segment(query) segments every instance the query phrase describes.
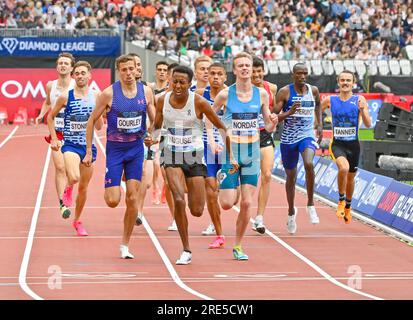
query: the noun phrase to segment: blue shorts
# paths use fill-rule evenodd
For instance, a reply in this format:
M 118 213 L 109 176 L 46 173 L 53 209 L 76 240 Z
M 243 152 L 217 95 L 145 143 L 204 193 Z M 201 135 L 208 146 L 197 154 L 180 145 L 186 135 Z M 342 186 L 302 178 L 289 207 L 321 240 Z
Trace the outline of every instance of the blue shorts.
M 140 140 L 129 142 L 119 142 L 107 141 L 106 148 L 106 164 L 105 187 L 106 188 L 120 185 L 123 171 L 127 180 L 133 179 L 141 181 L 144 157 L 143 139 L 138 139 Z
M 81 161 L 83 160 L 86 155 L 86 145 L 82 145 L 71 143 L 73 142 L 65 141 L 62 147 L 61 148 L 62 153 L 69 152 L 75 153 L 79 155 Z M 96 162 L 97 151 L 96 146 L 92 144 L 92 162 Z
M 281 143 L 280 148 L 284 169 L 291 170 L 297 167 L 300 152 L 301 154 L 305 149 L 309 148 L 315 151 L 318 147 L 317 143 L 315 142 L 314 138 L 310 137 L 309 138 L 305 138 L 296 143 L 292 144 L 285 144 Z
M 207 169 L 207 177 L 216 177 L 219 170 L 221 169 L 222 165 L 222 161 L 221 157 L 223 153 L 223 152 L 217 153 L 219 154 L 212 153 L 210 149 L 208 144 L 204 141 L 204 158 L 206 163 Z
M 218 177 L 220 184 L 220 189 L 236 189 L 240 185 L 247 184 L 257 186 L 260 173 L 260 145 L 259 140 L 253 143 L 232 143 L 232 148 L 234 156 L 240 166 L 237 172 L 231 174 L 229 171 L 232 167 L 228 155 L 225 150 L 226 157 L 226 161 L 222 164 L 222 168 L 219 173 Z

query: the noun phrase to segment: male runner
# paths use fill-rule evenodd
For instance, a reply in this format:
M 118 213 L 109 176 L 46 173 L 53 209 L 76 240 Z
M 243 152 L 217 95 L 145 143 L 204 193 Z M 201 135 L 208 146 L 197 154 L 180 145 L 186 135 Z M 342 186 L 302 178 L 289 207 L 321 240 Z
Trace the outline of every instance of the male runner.
M 142 177 L 142 170 L 144 155 L 143 138 L 146 133 L 146 120 L 147 114 L 152 123 L 154 112 L 152 89 L 135 80 L 136 70 L 136 63 L 134 57 L 127 55 L 122 55 L 116 59 L 116 64 L 119 80 L 104 90 L 99 96 L 96 107 L 89 120 L 87 130 L 87 156 L 84 161 L 87 166 L 91 162 L 93 127 L 98 118 L 106 111 L 108 125 L 107 130 L 106 159 L 105 192 L 104 197 L 108 207 L 115 208 L 121 200 L 121 190 L 120 186 L 122 174 L 124 171 L 126 182 L 126 207 L 124 219 L 124 226 L 122 242 L 120 246 L 121 258 L 126 259 L 134 259 L 133 254 L 129 252 L 129 242 L 136 221 L 138 210 L 138 204 L 137 200 L 140 182 Z
M 206 56 L 200 56 L 194 60 L 194 67 L 196 83 L 190 87 L 190 91 L 194 92 L 198 89 L 205 89 L 208 85 L 209 84 L 208 71 L 209 66 L 212 64 L 212 60 L 210 57 Z
M 46 99 L 43 104 L 39 115 L 35 120 L 36 125 L 40 122 L 48 111 L 53 108 L 58 97 L 66 93 L 70 90 L 74 88 L 75 80 L 70 76 L 75 63 L 75 59 L 71 53 L 60 53 L 56 62 L 56 67 L 58 74 L 58 79 L 48 82 L 46 86 Z M 55 185 L 59 201 L 60 211 L 63 218 L 68 218 L 71 213 L 68 207 L 72 206 L 72 194 L 73 188 L 67 185 L 67 180 L 63 154 L 60 149 L 58 150 L 53 150 L 52 157 L 55 169 Z M 55 127 L 57 136 L 59 140 L 63 141 L 64 113 L 64 109 L 62 109 L 60 113 L 55 117 Z M 46 141 L 50 144 L 51 136 L 45 137 Z
M 172 91 L 159 98 L 156 104 L 156 114 L 154 126 L 155 132 L 153 138 L 148 137 L 145 143 L 149 145 L 158 141 L 162 124 L 166 130 L 163 160 L 169 186 L 172 192 L 174 201 L 174 214 L 183 246 L 183 252 L 175 264 L 190 264 L 192 257 L 188 236 L 188 222 L 185 210 L 186 209 L 184 178 L 188 189 L 188 204 L 192 215 L 198 217 L 202 215 L 205 202 L 205 191 L 204 178 L 206 174 L 206 168 L 204 164 L 204 156 L 202 136 L 204 115 L 219 129 L 224 130 L 224 125 L 220 120 L 207 101 L 203 98 L 189 90 L 193 76 L 192 70 L 181 65 L 173 70 Z M 237 170 L 237 165 L 233 160 L 229 138 L 226 140 L 231 163 Z
M 257 214 L 253 226 L 253 230 L 254 230 L 261 234 L 265 234 L 265 227 L 263 217 L 269 196 L 273 165 L 274 165 L 274 150 L 275 146 L 272 134 L 265 130 L 265 124 L 261 114 L 259 118 L 260 142 L 260 146 L 261 160 L 260 164 L 261 174 L 261 181 L 258 194 L 258 205 Z M 264 88 L 269 97 L 269 106 L 271 113 L 274 107 L 274 102 L 277 90 L 277 85 L 264 81 L 264 61 L 257 57 L 253 57 L 252 84 L 260 88 Z
M 330 96 L 324 99 L 321 104 L 323 112 L 326 108 L 331 108 L 333 132 L 333 138 L 330 147 L 330 153 L 338 168 L 338 179 L 339 199 L 336 214 L 339 219 L 343 219 L 347 225 L 351 222 L 351 202 L 355 184 L 354 180 L 357 170 L 360 151 L 360 146 L 358 136 L 358 130 L 361 119 L 366 127 L 371 127 L 371 121 L 366 100 L 363 96 L 354 95 L 352 90 L 355 80 L 355 75 L 351 71 L 345 70 L 338 75 L 337 80 L 339 88 L 339 94 L 335 96 Z
M 239 197 L 238 186 L 241 185 L 241 203 L 236 225 L 236 237 L 233 249 L 233 255 L 236 260 L 248 260 L 248 256 L 244 252 L 241 246 L 242 239 L 248 225 L 253 197 L 258 181 L 260 169 L 260 162 L 258 120 L 259 114 L 262 113 L 265 124 L 265 129 L 270 132 L 274 131 L 278 122 L 277 114 L 270 114 L 268 106 L 268 94 L 264 89 L 253 86 L 251 82 L 252 66 L 252 57 L 247 53 L 243 52 L 236 55 L 233 60 L 233 71 L 236 78 L 235 84 L 223 90 L 215 97 L 213 108 L 216 113 L 224 106 L 223 122 L 226 126 L 236 161 L 240 167 L 237 172 L 232 172 L 228 157 L 223 164 L 219 174 L 220 186 L 219 198 L 221 206 L 224 210 L 230 210 L 238 201 Z M 218 147 L 214 140 L 210 141 L 212 151 Z M 207 122 L 207 131 L 211 124 Z
M 168 63 L 165 61 L 160 61 L 156 63 L 155 74 L 155 82 L 149 84 L 149 85 L 154 91 L 155 95 L 160 93 L 166 90 L 168 86 L 168 76 L 167 78 L 168 72 Z
M 74 88 L 66 94 L 59 96 L 54 107 L 48 116 L 48 124 L 51 137 L 51 145 L 52 149 L 57 151 L 61 148 L 64 158 L 68 184 L 71 188 L 78 183 L 78 194 L 76 198 L 75 215 L 73 224 L 78 236 L 87 236 L 88 234 L 80 220 L 87 197 L 87 188 L 93 173 L 93 166 L 85 166 L 82 161 L 86 155 L 86 126 L 89 118 L 96 105 L 96 100 L 98 92 L 92 90 L 88 85 L 91 78 L 91 67 L 89 63 L 85 61 L 77 61 L 73 68 L 73 75 L 76 83 Z M 55 129 L 55 118 L 64 107 L 64 127 L 63 129 L 64 141 L 63 147 L 57 136 Z M 95 125 L 98 130 L 103 126 L 103 120 L 99 118 Z M 93 146 L 93 163 L 96 159 L 97 149 Z M 70 216 L 64 216 L 65 219 Z
M 220 214 L 220 207 L 218 201 L 219 187 L 219 183 L 217 179 L 217 174 L 221 167 L 221 159 L 224 143 L 218 130 L 214 129 L 212 132 L 207 133 L 205 129 L 203 134 L 204 148 L 204 156 L 207 167 L 207 177 L 205 178 L 206 198 L 208 210 L 212 222 L 208 228 L 201 233 L 208 236 L 210 230 L 217 235 L 213 242 L 208 245 L 212 249 L 224 246 L 225 238 L 222 233 L 222 230 Z M 196 90 L 196 93 L 204 97 L 212 106 L 215 98 L 221 90 L 225 88 L 225 82 L 227 78 L 224 65 L 220 63 L 213 63 L 208 67 L 209 85 L 205 88 Z M 211 139 L 215 140 L 215 143 L 221 146 L 221 150 L 216 153 L 211 150 L 208 144 L 208 134 L 212 135 Z M 223 113 L 223 108 L 217 114 L 221 120 Z
M 318 224 L 319 220 L 315 208 L 313 199 L 314 189 L 314 176 L 313 159 L 317 148 L 322 138 L 322 120 L 318 88 L 305 83 L 308 73 L 307 66 L 303 63 L 297 63 L 293 68 L 293 83 L 282 88 L 278 92 L 276 98 L 275 113 L 283 111 L 279 116 L 279 121 L 284 121 L 284 125 L 281 137 L 281 143 L 280 147 L 283 165 L 287 175 L 286 184 L 285 185 L 289 209 L 287 227 L 289 233 L 294 234 L 297 229 L 296 219 L 298 211 L 294 206 L 295 186 L 299 153 L 302 156 L 306 173 L 307 199 L 307 210 L 312 224 Z M 314 121 L 315 117 L 317 121 L 317 132 L 318 140 L 316 144 L 314 134 Z

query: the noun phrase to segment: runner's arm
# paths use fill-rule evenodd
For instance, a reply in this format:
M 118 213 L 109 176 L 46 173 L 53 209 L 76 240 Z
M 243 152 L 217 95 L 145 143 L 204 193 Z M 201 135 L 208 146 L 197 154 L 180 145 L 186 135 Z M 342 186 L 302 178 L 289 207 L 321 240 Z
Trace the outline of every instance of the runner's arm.
M 323 133 L 322 112 L 322 108 L 320 106 L 320 96 L 318 88 L 315 86 L 311 86 L 313 95 L 315 100 L 315 116 L 317 124 L 316 126 L 316 130 L 318 139 L 317 142 L 318 144 L 322 141 Z
M 65 95 L 61 95 L 57 100 L 55 105 L 51 110 L 49 114 L 48 113 L 47 123 L 51 137 L 51 139 L 56 141 L 58 140 L 55 129 L 55 117 L 57 116 L 61 109 L 65 107 L 67 103 L 67 99 L 68 97 L 66 93 Z
M 154 123 L 156 110 L 155 107 L 154 96 L 153 91 L 150 87 L 146 86 L 144 86 L 146 100 L 147 102 L 147 113 L 150 123 L 150 125 L 148 129 L 146 130 L 149 132 Z
M 328 108 L 330 108 L 330 97 L 332 96 L 327 96 L 329 97 L 325 97 L 321 102 L 321 107 L 322 111 L 324 111 Z
M 94 127 L 98 130 L 100 130 L 103 126 L 103 116 L 100 116 L 96 122 Z M 100 91 L 96 91 L 95 93 L 94 91 L 95 101 L 97 101 L 98 97 L 99 96 L 101 92 Z
M 158 141 L 161 133 L 161 129 L 163 122 L 163 110 L 165 95 L 163 95 L 159 97 L 158 96 L 155 107 L 156 108 L 155 119 L 153 127 L 150 133 L 152 135 L 153 135 L 150 140 L 151 144 L 159 142 Z
M 274 110 L 275 113 L 278 114 L 278 122 L 283 122 L 286 118 L 295 113 L 296 110 L 300 104 L 299 102 L 295 102 L 291 108 L 286 112 L 281 112 L 284 105 L 288 102 L 289 96 L 289 88 L 290 87 L 286 86 L 279 90 L 276 96 Z
M 50 110 L 52 106 L 51 105 L 50 93 L 51 93 L 52 82 L 51 81 L 47 81 L 49 82 L 46 85 L 46 98 L 42 105 L 39 115 L 37 116 L 35 120 L 35 124 L 38 124 L 49 110 Z
M 368 109 L 368 105 L 366 100 L 364 96 L 359 96 L 359 107 L 360 113 L 359 118 L 360 116 L 364 124 L 367 128 L 371 127 L 372 123 L 370 115 Z

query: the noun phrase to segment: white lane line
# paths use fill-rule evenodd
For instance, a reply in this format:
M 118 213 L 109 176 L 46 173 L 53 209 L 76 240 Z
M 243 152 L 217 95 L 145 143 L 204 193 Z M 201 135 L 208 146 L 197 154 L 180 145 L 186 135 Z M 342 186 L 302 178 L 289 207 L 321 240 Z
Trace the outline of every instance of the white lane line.
M 383 300 L 382 298 L 372 295 L 363 292 L 346 285 L 338 281 L 333 277 L 313 262 L 301 254 L 299 252 L 282 240 L 267 229 L 266 230 L 266 234 L 268 235 L 277 242 L 293 254 L 298 258 L 308 265 L 327 280 L 335 285 L 340 287 L 351 292 L 371 299 L 378 300 Z M 238 207 L 234 206 L 233 205 L 233 209 L 239 213 L 240 211 Z M 251 217 L 249 222 L 253 223 L 254 221 Z
M 214 299 L 201 293 L 191 288 L 184 283 L 179 276 L 161 245 L 159 241 L 144 216 L 142 220 L 144 227 L 148 233 L 151 239 L 159 254 L 172 278 L 179 287 L 193 295 L 205 300 L 212 300 Z M 106 154 L 105 149 L 99 137 L 95 134 L 96 141 L 106 158 Z M 122 187 L 126 193 L 125 183 L 122 182 Z
M 18 130 L 19 126 L 17 125 L 3 141 L 3 142 L 0 143 L 0 148 L 2 148 L 8 141 L 8 139 L 9 141 L 17 130 Z
M 29 232 L 23 258 L 20 269 L 19 276 L 19 283 L 21 288 L 31 297 L 36 300 L 44 300 L 31 290 L 27 284 L 26 279 L 28 266 L 33 243 L 38 218 L 40 211 L 40 207 L 42 200 L 43 193 L 45 188 L 46 179 L 51 156 L 51 148 L 48 149 L 42 175 L 35 206 L 32 218 Z

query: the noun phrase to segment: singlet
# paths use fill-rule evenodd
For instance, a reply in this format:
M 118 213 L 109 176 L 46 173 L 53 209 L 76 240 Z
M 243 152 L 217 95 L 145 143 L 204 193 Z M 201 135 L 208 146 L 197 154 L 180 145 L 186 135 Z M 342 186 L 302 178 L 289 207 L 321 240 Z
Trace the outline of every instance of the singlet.
M 236 84 L 232 84 L 228 89 L 228 96 L 226 109 L 222 117 L 222 120 L 227 128 L 231 129 L 230 138 L 232 142 L 241 143 L 248 143 L 257 141 L 259 139 L 258 122 L 258 117 L 261 111 L 261 101 L 259 88 L 252 86 L 253 93 L 250 102 L 240 102 L 236 93 Z
M 292 106 L 294 102 L 299 101 L 301 102 L 301 107 L 297 108 L 296 113 L 284 119 L 284 125 L 281 137 L 281 143 L 286 144 L 293 144 L 298 142 L 305 138 L 314 137 L 314 118 L 315 100 L 312 93 L 312 89 L 310 85 L 306 83 L 307 91 L 306 95 L 298 95 L 295 90 L 294 84 L 290 84 L 289 87 L 290 93 L 288 102 L 283 107 L 283 112 L 287 112 Z
M 58 87 L 58 79 L 52 81 L 52 85 L 50 93 L 50 97 L 51 105 L 52 109 L 54 107 L 59 96 L 63 93 Z M 64 127 L 64 118 L 65 108 L 62 108 L 56 116 L 55 119 L 55 130 L 58 131 L 62 132 Z M 75 85 L 75 80 L 71 79 L 69 84 L 68 91 L 73 89 Z
M 210 104 L 212 108 L 214 101 L 211 97 L 210 90 L 210 86 L 207 86 L 203 92 L 203 96 Z M 219 131 L 215 126 L 213 130 L 214 141 L 219 144 L 223 145 L 224 144 L 222 138 L 222 137 Z M 203 134 L 203 142 L 208 143 L 207 133 L 206 131 L 206 127 L 204 127 Z M 224 112 L 222 107 L 217 113 L 219 119 L 222 119 L 222 116 Z
M 273 96 L 273 94 L 270 89 L 269 83 L 265 81 L 263 81 L 263 84 L 264 88 L 268 94 L 269 96 L 269 110 L 271 111 L 273 108 L 274 101 Z M 265 128 L 265 123 L 263 117 L 262 112 L 260 112 L 259 119 L 259 130 L 264 130 Z
M 89 118 L 96 105 L 94 91 L 90 88 L 86 98 L 82 99 L 76 99 L 74 95 L 74 88 L 68 92 L 68 97 L 67 104 L 65 109 L 64 118 L 64 128 L 63 133 L 65 142 L 69 142 L 80 145 L 86 145 L 86 129 Z
M 163 125 L 165 129 L 165 147 L 174 152 L 185 152 L 202 151 L 204 147 L 202 138 L 203 126 L 203 120 L 197 117 L 195 109 L 195 93 L 189 91 L 189 93 L 186 105 L 181 109 L 176 109 L 171 106 L 169 100 L 170 100 L 171 92 L 167 92 L 165 95 L 163 111 Z
M 136 96 L 132 98 L 125 97 L 123 93 L 120 81 L 118 81 L 113 84 L 113 96 L 111 108 L 107 115 L 107 140 L 114 142 L 131 142 L 142 138 L 146 131 L 146 122 L 147 104 L 144 89 L 144 85 L 140 82 L 136 82 L 137 90 Z
M 334 140 L 347 141 L 351 141 L 358 140 L 359 116 L 359 97 L 353 94 L 348 100 L 342 101 L 339 96 L 330 96 L 330 105 L 332 117 L 333 135 Z

